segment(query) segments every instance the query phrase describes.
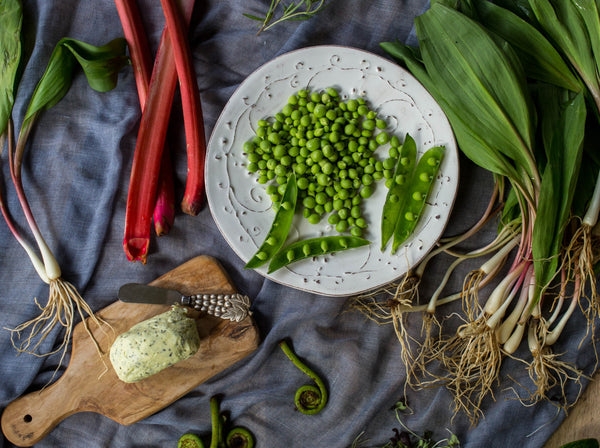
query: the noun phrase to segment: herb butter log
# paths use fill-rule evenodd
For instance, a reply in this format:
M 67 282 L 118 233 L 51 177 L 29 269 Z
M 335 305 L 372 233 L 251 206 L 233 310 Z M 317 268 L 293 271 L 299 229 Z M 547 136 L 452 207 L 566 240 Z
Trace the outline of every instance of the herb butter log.
M 110 352 L 110 359 L 114 369 L 120 379 L 127 383 L 133 383 L 144 379 L 155 374 L 164 369 L 195 354 L 199 350 L 200 340 L 194 319 L 187 317 L 185 308 L 175 306 L 168 311 L 136 324 L 126 332 L 119 335 L 111 347 Z

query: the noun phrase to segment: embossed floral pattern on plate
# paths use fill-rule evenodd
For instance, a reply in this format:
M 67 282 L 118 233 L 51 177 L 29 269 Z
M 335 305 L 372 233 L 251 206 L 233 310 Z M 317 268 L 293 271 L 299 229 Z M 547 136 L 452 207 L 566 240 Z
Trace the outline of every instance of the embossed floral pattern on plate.
M 373 196 L 363 202 L 363 213 L 370 223 L 364 237 L 373 242 L 369 246 L 305 260 L 268 274 L 266 265 L 256 270 L 269 279 L 288 286 L 328 296 L 348 296 L 369 290 L 398 279 L 412 266 L 416 265 L 435 244 L 442 234 L 450 214 L 457 191 L 459 174 L 458 153 L 451 128 L 439 105 L 410 73 L 387 59 L 365 51 L 341 46 L 314 46 L 290 52 L 276 58 L 253 72 L 232 95 L 216 124 L 209 142 L 206 163 L 206 189 L 211 212 L 224 238 L 245 263 L 250 259 L 264 239 L 274 216 L 271 201 L 264 188 L 247 169 L 247 159 L 243 152 L 243 143 L 254 136 L 258 120 L 272 116 L 281 110 L 290 95 L 303 88 L 314 90 L 335 87 L 345 100 L 362 96 L 389 125 L 388 131 L 402 139 L 407 132 L 415 139 L 420 155 L 432 146 L 445 145 L 446 153 L 423 216 L 414 234 L 395 254 L 380 250 L 381 211 L 387 191 L 382 181 L 377 183 Z M 325 218 L 320 224 L 312 225 L 297 213 L 286 245 L 299 239 L 338 234 Z M 375 154 L 382 161 L 387 155 L 388 144 L 379 148 Z

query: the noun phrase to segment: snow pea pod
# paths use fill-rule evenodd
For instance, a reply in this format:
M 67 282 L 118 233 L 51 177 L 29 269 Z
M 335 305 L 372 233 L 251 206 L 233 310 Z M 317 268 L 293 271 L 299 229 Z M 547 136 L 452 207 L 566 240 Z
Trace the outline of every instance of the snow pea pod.
M 406 199 L 407 194 L 412 178 L 416 161 L 417 153 L 416 143 L 410 135 L 406 134 L 405 140 L 400 150 L 391 185 L 387 193 L 386 199 L 383 206 L 381 225 L 381 250 L 383 251 L 394 232 L 401 208 Z
M 441 146 L 437 146 L 432 148 L 425 152 L 418 162 L 406 199 L 400 211 L 394 232 L 394 238 L 392 246 L 392 253 L 395 253 L 398 247 L 407 240 L 414 230 L 418 222 L 433 184 L 444 154 L 445 147 Z
M 294 217 L 298 192 L 295 174 L 291 174 L 286 185 L 285 190 L 274 217 L 271 227 L 266 236 L 265 239 L 257 251 L 244 267 L 247 269 L 253 269 L 261 266 L 274 256 L 283 245 L 287 237 Z
M 359 247 L 370 244 L 370 241 L 359 237 L 340 235 L 330 236 L 313 238 L 301 240 L 294 242 L 277 252 L 269 264 L 268 273 L 271 273 L 280 268 L 300 260 L 307 258 Z

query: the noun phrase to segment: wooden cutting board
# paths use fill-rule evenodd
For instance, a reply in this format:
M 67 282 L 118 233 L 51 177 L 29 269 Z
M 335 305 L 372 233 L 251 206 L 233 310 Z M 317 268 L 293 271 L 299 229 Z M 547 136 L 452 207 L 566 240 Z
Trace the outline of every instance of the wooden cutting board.
M 78 412 L 89 411 L 99 413 L 124 425 L 132 424 L 161 410 L 199 385 L 254 351 L 259 343 L 258 331 L 251 316 L 237 323 L 198 313 L 192 310 L 189 315 L 196 319 L 201 339 L 200 348 L 195 355 L 137 383 L 125 383 L 119 380 L 111 365 L 108 354 L 114 339 L 135 324 L 167 310 L 168 306 L 123 303 L 118 301 L 95 314 L 107 323 L 100 326 L 89 324 L 104 354 L 100 356 L 81 322 L 74 328 L 71 360 L 63 375 L 54 383 L 46 388 L 20 397 L 7 406 L 2 416 L 1 427 L 7 439 L 17 446 L 28 447 L 38 442 L 66 417 Z M 217 293 L 232 293 L 237 292 L 223 268 L 216 259 L 206 256 L 198 256 L 155 280 L 150 284 L 175 289 L 186 295 L 200 292 Z

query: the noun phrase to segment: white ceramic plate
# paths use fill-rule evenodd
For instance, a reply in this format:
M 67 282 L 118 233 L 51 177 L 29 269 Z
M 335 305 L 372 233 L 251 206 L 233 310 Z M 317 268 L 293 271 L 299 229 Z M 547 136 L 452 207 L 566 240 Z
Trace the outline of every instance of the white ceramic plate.
M 267 275 L 267 264 L 256 270 L 269 279 L 291 287 L 329 296 L 348 296 L 376 288 L 397 279 L 418 263 L 435 244 L 443 232 L 452 208 L 458 185 L 459 170 L 457 149 L 451 128 L 440 107 L 416 79 L 407 71 L 386 59 L 365 51 L 339 46 L 316 46 L 293 51 L 278 57 L 256 70 L 242 83 L 229 100 L 216 124 L 209 142 L 206 163 L 206 189 L 211 212 L 225 239 L 245 263 L 251 258 L 265 238 L 274 217 L 270 198 L 265 192 L 265 186 L 258 183 L 255 176 L 247 171 L 247 160 L 242 150 L 243 144 L 254 136 L 258 120 L 272 116 L 282 109 L 290 95 L 305 87 L 313 91 L 335 86 L 345 100 L 355 97 L 364 97 L 373 109 L 391 125 L 387 130 L 402 139 L 407 132 L 415 139 L 420 155 L 432 146 L 445 145 L 446 153 L 423 215 L 413 235 L 393 256 L 390 252 L 391 242 L 383 253 L 380 249 L 381 212 L 387 191 L 383 181 L 377 183 L 373 196 L 363 202 L 363 213 L 370 223 L 365 236 L 372 244 L 356 249 L 303 260 Z M 311 224 L 298 213 L 286 244 L 299 239 L 337 234 L 324 218 L 320 224 Z M 377 149 L 375 155 L 382 161 L 387 155 L 388 144 Z

